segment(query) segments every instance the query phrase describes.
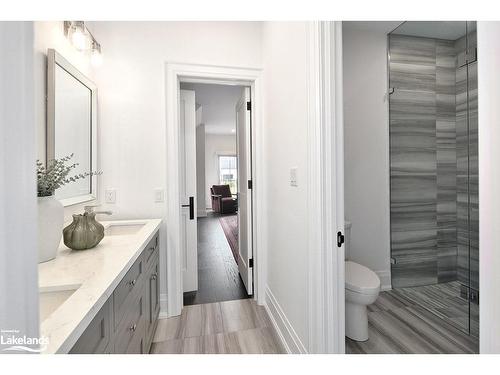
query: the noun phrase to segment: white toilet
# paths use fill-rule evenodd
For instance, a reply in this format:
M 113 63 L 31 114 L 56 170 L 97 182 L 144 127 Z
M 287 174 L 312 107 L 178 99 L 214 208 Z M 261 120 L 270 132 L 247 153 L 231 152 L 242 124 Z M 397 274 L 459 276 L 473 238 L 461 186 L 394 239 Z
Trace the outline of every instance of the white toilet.
M 376 273 L 362 265 L 349 260 L 350 246 L 351 224 L 345 221 L 346 242 L 345 251 L 346 251 L 345 272 L 345 322 L 345 335 L 351 339 L 358 341 L 364 341 L 368 340 L 368 325 L 367 306 L 375 302 L 380 292 L 380 280 Z

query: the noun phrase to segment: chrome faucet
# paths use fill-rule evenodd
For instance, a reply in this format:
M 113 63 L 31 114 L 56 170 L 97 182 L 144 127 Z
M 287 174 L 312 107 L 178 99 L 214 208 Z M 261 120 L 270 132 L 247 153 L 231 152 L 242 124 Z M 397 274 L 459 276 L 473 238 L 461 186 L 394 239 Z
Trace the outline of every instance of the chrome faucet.
M 98 214 L 112 215 L 114 213 L 111 211 L 95 211 L 94 209 L 97 207 L 99 207 L 99 205 L 90 205 L 88 206 L 84 206 L 84 209 L 85 213 L 93 213 L 97 215 Z

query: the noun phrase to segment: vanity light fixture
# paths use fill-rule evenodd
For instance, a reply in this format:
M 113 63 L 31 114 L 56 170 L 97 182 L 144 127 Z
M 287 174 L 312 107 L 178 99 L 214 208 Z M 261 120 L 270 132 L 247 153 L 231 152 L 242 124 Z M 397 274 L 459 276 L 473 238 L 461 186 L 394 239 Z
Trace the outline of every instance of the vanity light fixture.
M 86 27 L 84 21 L 64 21 L 64 32 L 66 36 L 71 42 L 76 49 L 83 52 L 90 51 L 90 60 L 92 65 L 97 66 L 102 64 L 102 58 L 101 47 L 90 31 Z
M 90 61 L 93 66 L 100 66 L 102 63 L 101 45 L 98 43 L 94 40 L 92 43 L 92 45 Z
M 73 45 L 77 50 L 82 51 L 86 48 L 85 26 L 83 21 L 73 21 L 71 22 L 65 22 L 65 28 L 66 34 L 70 39 Z

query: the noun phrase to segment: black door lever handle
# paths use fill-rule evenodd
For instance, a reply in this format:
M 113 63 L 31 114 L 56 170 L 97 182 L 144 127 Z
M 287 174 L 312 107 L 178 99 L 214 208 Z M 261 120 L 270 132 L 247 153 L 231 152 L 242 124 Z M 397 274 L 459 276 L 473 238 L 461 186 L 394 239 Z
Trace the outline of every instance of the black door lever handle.
M 189 197 L 189 204 L 181 205 L 181 207 L 189 207 L 189 218 L 190 220 L 194 220 L 194 197 Z

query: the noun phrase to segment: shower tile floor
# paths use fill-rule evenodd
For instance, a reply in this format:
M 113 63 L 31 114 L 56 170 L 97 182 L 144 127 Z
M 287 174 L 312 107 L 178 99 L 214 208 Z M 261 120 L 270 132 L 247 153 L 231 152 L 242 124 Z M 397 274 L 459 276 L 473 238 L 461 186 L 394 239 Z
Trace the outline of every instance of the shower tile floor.
M 465 328 L 468 321 L 468 302 L 460 297 L 459 282 L 446 283 L 420 287 L 402 288 L 382 292 L 376 302 L 368 308 L 369 330 L 369 340 L 362 342 L 357 342 L 346 338 L 346 353 L 365 353 L 369 354 L 398 353 L 418 353 L 422 354 L 443 353 L 478 353 L 478 339 L 456 328 L 455 325 Z M 471 325 L 471 330 L 475 329 Z

